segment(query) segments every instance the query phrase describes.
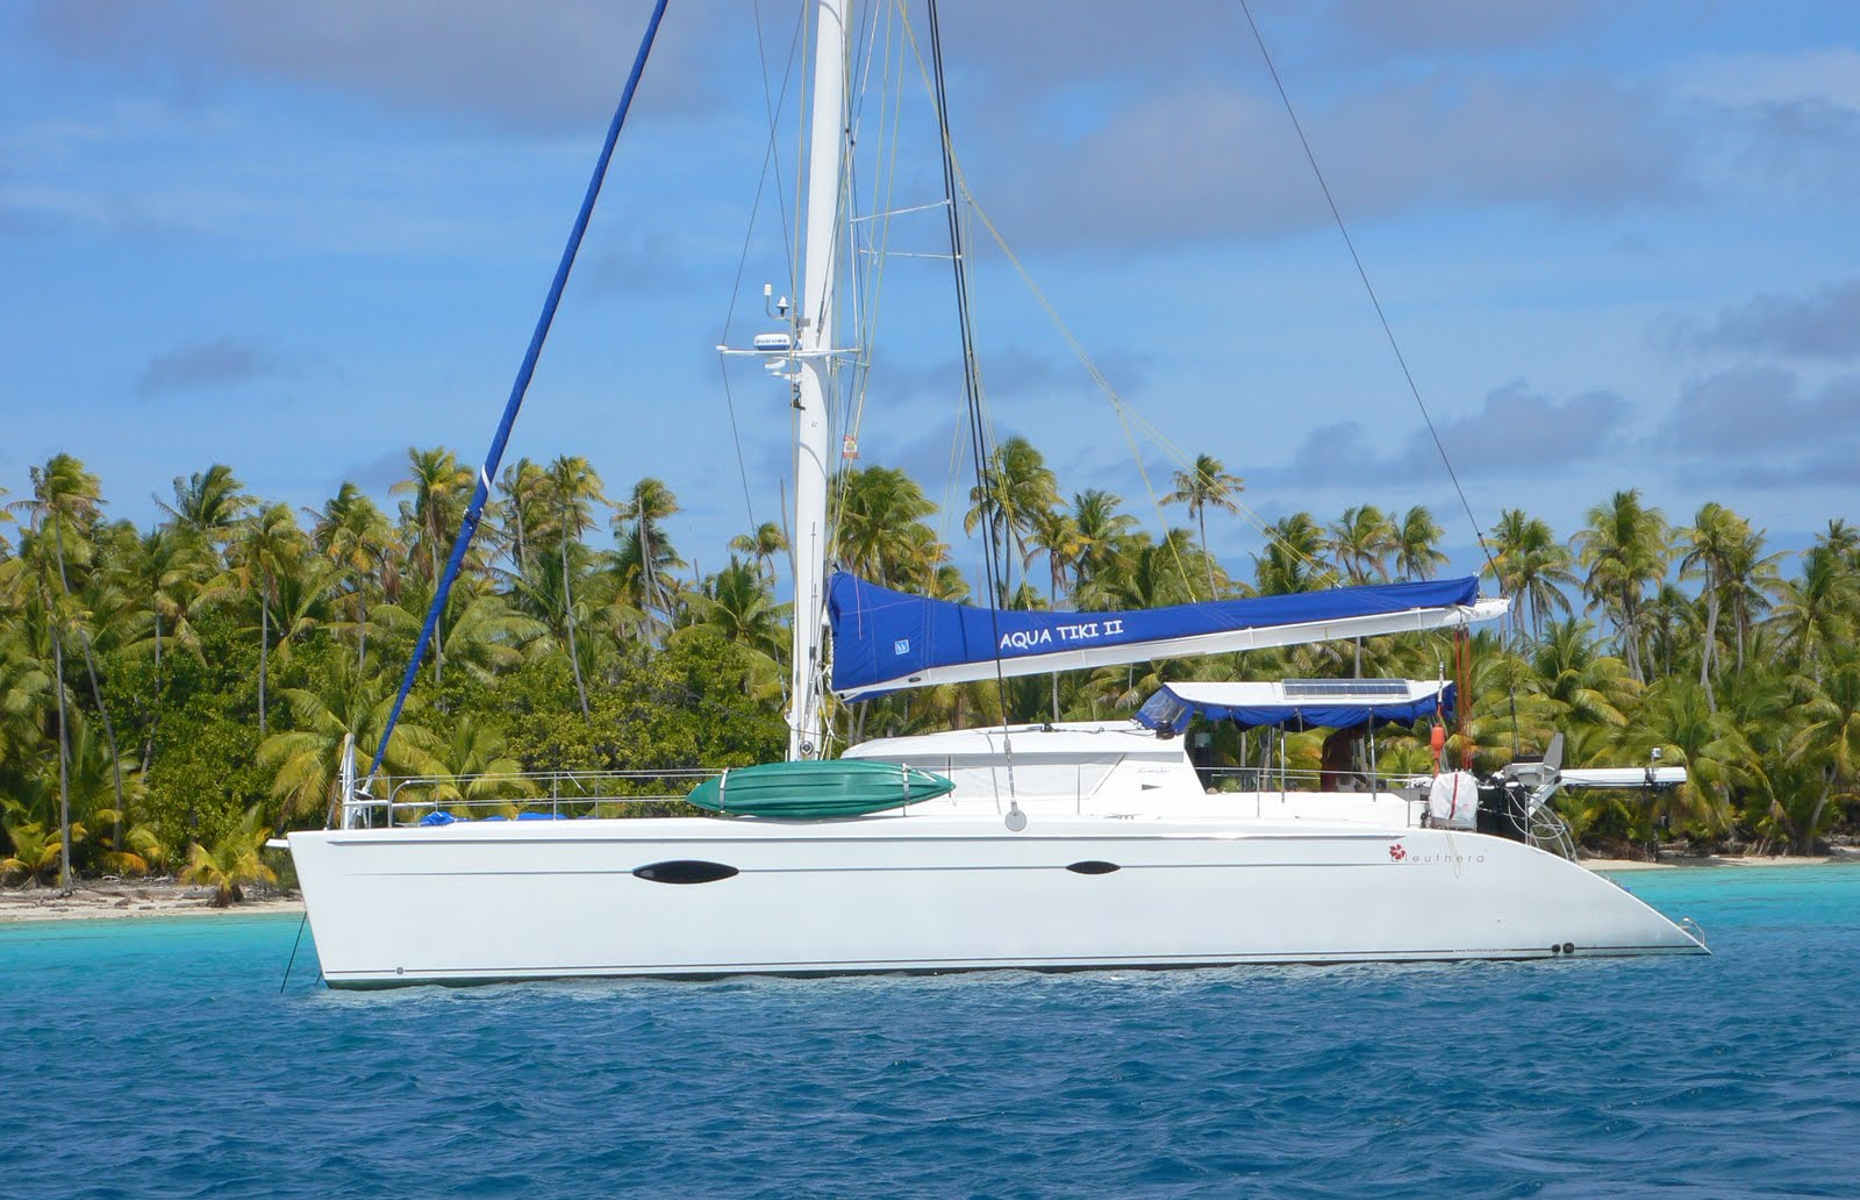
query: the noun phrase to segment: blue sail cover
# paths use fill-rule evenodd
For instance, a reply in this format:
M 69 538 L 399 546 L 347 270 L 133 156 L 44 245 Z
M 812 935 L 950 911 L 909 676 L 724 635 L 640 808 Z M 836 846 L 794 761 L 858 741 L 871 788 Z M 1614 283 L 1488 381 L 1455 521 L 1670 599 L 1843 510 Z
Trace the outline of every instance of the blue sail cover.
M 1166 683 L 1144 703 L 1134 718 L 1148 728 L 1184 731 L 1197 714 L 1212 722 L 1227 720 L 1244 727 L 1352 729 L 1364 725 L 1408 724 L 1440 715 L 1450 720 L 1454 713 L 1457 689 L 1453 683 L 1396 680 L 1387 682 L 1401 686 L 1398 694 L 1384 697 L 1343 695 L 1350 681 L 1341 681 L 1338 693 L 1300 698 L 1286 695 L 1282 685 L 1272 682 Z
M 832 688 L 843 697 L 993 677 L 998 654 L 1003 674 L 1012 676 L 1458 625 L 1496 617 L 1505 610 L 1504 600 L 1480 600 L 1476 577 L 1367 586 L 1120 612 L 993 611 L 898 592 L 837 571 L 829 585 L 829 611 L 833 640 Z

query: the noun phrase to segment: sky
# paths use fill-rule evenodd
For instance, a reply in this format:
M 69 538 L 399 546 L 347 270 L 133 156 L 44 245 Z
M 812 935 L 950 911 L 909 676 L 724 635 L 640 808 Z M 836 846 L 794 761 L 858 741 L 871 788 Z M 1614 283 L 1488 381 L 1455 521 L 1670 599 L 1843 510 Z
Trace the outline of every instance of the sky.
M 479 462 L 521 357 L 651 6 L 642 0 L 325 0 L 310 6 L 207 0 L 18 0 L 0 7 L 0 486 L 20 495 L 32 464 L 69 451 L 101 475 L 110 515 L 151 523 L 175 476 L 224 460 L 262 496 L 313 508 L 351 479 L 387 503 L 410 446 L 444 444 Z M 1781 547 L 1801 547 L 1829 517 L 1860 518 L 1860 10 L 1848 3 L 1253 0 L 1260 28 L 1479 525 L 1519 506 L 1567 536 L 1612 490 L 1636 486 L 1678 526 L 1708 499 L 1742 510 Z M 972 264 L 976 334 L 996 437 L 1022 433 L 1044 450 L 1065 492 L 1110 487 L 1152 528 L 1177 452 L 1213 454 L 1244 479 L 1247 510 L 1262 521 L 1304 509 L 1329 522 L 1350 504 L 1430 505 L 1459 568 L 1476 568 L 1473 533 L 1237 5 L 1189 0 L 1148 9 L 1105 0 L 944 0 L 951 134 L 973 197 L 1121 398 L 1164 437 L 1135 440 L 1004 254 L 978 226 Z M 585 454 L 617 497 L 646 474 L 668 482 L 684 508 L 669 527 L 686 558 L 715 570 L 730 536 L 778 514 L 788 456 L 786 395 L 750 360 L 721 366 L 713 346 L 764 330 L 762 283 L 790 292 L 799 68 L 792 63 L 799 0 L 673 2 L 506 460 Z M 908 467 L 937 500 L 966 497 L 969 475 L 950 455 L 963 401 L 948 261 L 886 256 L 872 315 L 859 461 Z M 883 6 L 856 26 L 877 33 L 860 111 L 859 211 L 927 205 L 942 195 L 930 105 Z M 1260 539 L 1247 518 L 1216 516 L 1209 539 L 1230 570 L 1248 578 Z M 922 255 L 947 250 L 940 211 L 893 216 L 887 248 Z M 958 502 L 939 525 L 965 561 Z

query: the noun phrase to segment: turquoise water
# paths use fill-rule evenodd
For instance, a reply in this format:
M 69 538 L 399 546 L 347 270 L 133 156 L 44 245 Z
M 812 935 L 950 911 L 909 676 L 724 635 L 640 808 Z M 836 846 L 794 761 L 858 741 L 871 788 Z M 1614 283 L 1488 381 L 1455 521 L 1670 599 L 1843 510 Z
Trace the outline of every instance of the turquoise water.
M 1860 868 L 1643 872 L 1621 880 L 1667 913 L 1698 918 L 1718 953 L 1709 959 L 965 976 L 686 984 L 632 982 L 339 993 L 322 989 L 306 953 L 285 995 L 277 992 L 298 920 L 272 916 L 0 926 L 0 1040 L 7 1068 L 0 1106 L 0 1192 L 21 1197 L 800 1195 L 1046 1196 L 1854 1196 L 1860 1187 Z

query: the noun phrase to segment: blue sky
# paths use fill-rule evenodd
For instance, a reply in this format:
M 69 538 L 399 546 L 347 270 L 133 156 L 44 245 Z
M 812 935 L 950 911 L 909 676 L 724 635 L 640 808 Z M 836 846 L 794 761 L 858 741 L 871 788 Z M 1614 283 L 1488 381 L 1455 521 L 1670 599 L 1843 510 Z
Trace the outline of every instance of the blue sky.
M 226 460 L 263 496 L 314 506 L 351 478 L 385 498 L 410 445 L 442 443 L 477 461 L 508 389 L 649 5 L 335 0 L 311 6 L 63 0 L 0 8 L 0 348 L 6 370 L 0 485 L 22 493 L 29 464 L 69 450 L 101 474 L 112 514 L 148 522 L 172 475 Z M 1481 523 L 1516 504 L 1569 532 L 1612 488 L 1638 486 L 1678 524 L 1708 498 L 1745 510 L 1782 545 L 1801 545 L 1828 516 L 1855 517 L 1860 455 L 1860 14 L 1849 4 L 1257 1 L 1254 9 Z M 1214 454 L 1247 480 L 1246 503 L 1266 519 L 1304 508 L 1329 521 L 1349 503 L 1431 504 L 1466 567 L 1471 535 L 1237 10 L 1190 1 L 1148 12 L 1102 0 L 944 4 L 953 132 L 975 195 L 1122 394 L 1182 449 Z M 748 232 L 734 338 L 757 331 L 761 282 L 787 277 L 776 194 L 793 217 L 793 95 L 781 111 L 781 175 L 748 228 L 769 130 L 764 88 L 780 90 L 797 2 L 674 4 L 509 454 L 585 453 L 616 495 L 647 473 L 666 479 L 684 504 L 673 537 L 709 569 L 748 520 L 714 352 Z M 1158 525 L 1116 418 L 1001 256 L 984 245 L 975 260 L 978 333 L 997 431 L 1033 437 L 1070 490 L 1110 486 Z M 946 468 L 961 392 L 946 263 L 896 258 L 888 263 L 861 447 L 865 461 L 910 466 L 935 497 L 968 486 Z M 784 401 L 749 363 L 730 374 L 756 518 L 774 517 L 787 432 Z M 938 196 L 926 103 L 907 86 L 894 204 Z M 1242 521 L 1218 521 L 1209 534 L 1237 573 L 1259 540 Z M 937 249 L 935 213 L 895 221 L 892 248 Z M 1174 464 L 1148 444 L 1144 460 L 1160 489 Z

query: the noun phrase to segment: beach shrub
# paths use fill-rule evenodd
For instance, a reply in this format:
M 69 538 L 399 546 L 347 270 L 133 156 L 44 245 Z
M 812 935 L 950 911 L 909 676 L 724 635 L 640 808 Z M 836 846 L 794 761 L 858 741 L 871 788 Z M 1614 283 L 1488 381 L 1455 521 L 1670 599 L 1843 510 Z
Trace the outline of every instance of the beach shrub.
M 258 882 L 276 883 L 277 875 L 262 859 L 261 852 L 270 832 L 257 805 L 247 810 L 240 824 L 220 837 L 210 849 L 198 842 L 191 844 L 188 863 L 179 876 L 182 882 L 202 884 L 215 888 L 214 907 L 225 907 L 244 899 L 243 885 Z

